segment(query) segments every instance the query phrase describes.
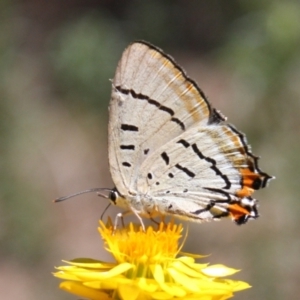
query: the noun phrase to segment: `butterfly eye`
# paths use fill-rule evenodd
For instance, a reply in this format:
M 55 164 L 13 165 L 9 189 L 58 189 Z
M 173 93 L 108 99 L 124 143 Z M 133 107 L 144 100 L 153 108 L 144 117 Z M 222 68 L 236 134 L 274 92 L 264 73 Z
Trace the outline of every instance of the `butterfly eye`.
M 109 195 L 109 199 L 114 203 L 112 204 L 116 204 L 116 201 L 119 196 L 118 192 L 115 190 L 111 190 L 110 194 Z

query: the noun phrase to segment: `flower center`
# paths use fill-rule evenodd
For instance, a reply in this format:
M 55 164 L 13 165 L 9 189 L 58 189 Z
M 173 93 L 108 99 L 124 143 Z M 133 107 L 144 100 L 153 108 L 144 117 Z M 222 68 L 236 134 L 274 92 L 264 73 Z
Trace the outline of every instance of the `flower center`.
M 178 253 L 179 249 L 179 239 L 181 238 L 182 226 L 174 224 L 173 222 L 166 224 L 161 222 L 155 230 L 151 225 L 144 232 L 141 227 L 142 226 L 130 224 L 124 228 L 114 231 L 112 226 L 105 225 L 100 223 L 101 227 L 99 229 L 108 249 L 112 254 L 118 263 L 127 262 L 137 265 L 165 264 L 169 261 L 174 259 Z

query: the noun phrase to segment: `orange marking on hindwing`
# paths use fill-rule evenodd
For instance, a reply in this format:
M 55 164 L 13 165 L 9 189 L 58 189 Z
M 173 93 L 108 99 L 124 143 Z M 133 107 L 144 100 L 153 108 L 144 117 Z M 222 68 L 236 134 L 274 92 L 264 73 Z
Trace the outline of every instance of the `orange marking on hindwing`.
M 254 191 L 254 184 L 256 180 L 262 177 L 260 174 L 256 173 L 255 173 L 249 169 L 241 169 L 238 171 L 240 171 L 242 178 L 242 188 L 236 192 L 236 195 L 239 197 L 247 197 L 251 195 Z
M 229 212 L 234 220 L 237 220 L 241 217 L 245 215 L 249 215 L 249 211 L 245 208 L 240 205 L 241 204 L 236 203 L 234 204 L 230 204 L 228 208 Z

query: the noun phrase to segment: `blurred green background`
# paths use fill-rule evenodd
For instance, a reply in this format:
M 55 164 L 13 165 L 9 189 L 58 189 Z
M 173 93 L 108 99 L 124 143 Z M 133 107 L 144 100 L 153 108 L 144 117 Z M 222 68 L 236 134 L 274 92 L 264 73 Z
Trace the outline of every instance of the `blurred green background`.
M 52 204 L 51 199 L 93 187 L 112 187 L 108 166 L 107 151 L 107 125 L 111 83 L 118 60 L 124 48 L 133 40 L 142 39 L 157 45 L 173 56 L 204 91 L 215 107 L 221 110 L 237 128 L 246 133 L 255 154 L 262 156 L 260 167 L 277 178 L 269 188 L 254 194 L 260 201 L 260 219 L 243 226 L 236 226 L 230 220 L 205 224 L 189 224 L 189 235 L 184 251 L 212 255 L 204 261 L 224 264 L 242 270 L 235 278 L 248 281 L 254 288 L 237 294 L 235 299 L 296 299 L 300 292 L 299 185 L 300 155 L 299 120 L 300 100 L 300 1 L 263 0 L 208 1 L 160 0 L 145 1 L 131 0 L 116 1 L 76 0 L 52 1 L 32 0 L 23 1 L 1 0 L 0 5 L 0 193 L 0 291 L 5 300 L 26 299 L 78 299 L 57 289 L 59 281 L 51 276 L 54 267 L 62 264 L 60 259 L 71 259 L 77 257 L 108 258 L 96 229 L 98 220 L 107 202 L 91 193 L 60 204 Z M 108 214 L 113 216 L 118 210 L 111 208 Z

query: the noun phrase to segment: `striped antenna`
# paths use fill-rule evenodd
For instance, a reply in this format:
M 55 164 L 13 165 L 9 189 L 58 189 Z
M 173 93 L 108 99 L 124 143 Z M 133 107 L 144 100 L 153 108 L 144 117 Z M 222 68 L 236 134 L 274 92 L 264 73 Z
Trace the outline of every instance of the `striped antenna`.
M 62 197 L 58 198 L 52 201 L 56 203 L 59 202 L 61 202 L 74 197 L 87 193 L 93 192 L 97 192 L 97 195 L 104 198 L 108 199 L 110 198 L 106 195 L 101 193 L 101 191 L 106 191 L 110 192 L 111 190 L 112 189 L 104 188 L 94 188 L 86 190 L 77 193 Z

